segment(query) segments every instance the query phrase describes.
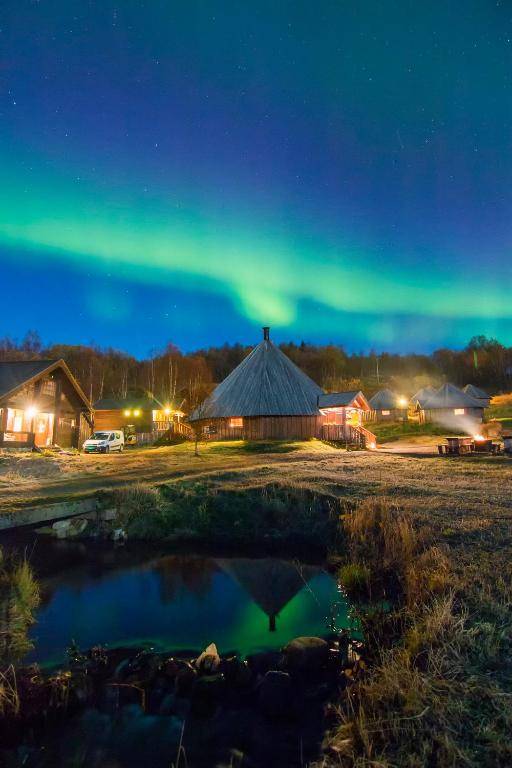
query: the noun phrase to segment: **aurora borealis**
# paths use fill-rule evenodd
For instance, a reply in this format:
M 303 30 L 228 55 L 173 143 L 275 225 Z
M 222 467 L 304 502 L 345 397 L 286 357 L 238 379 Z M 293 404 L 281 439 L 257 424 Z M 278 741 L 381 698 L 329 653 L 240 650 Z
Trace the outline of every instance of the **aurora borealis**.
M 35 327 L 45 339 L 114 345 L 140 355 L 171 340 L 185 349 L 228 341 L 253 342 L 263 324 L 271 324 L 276 339 L 342 342 L 348 349 L 428 350 L 441 345 L 461 345 L 480 332 L 512 344 L 512 213 L 512 9 L 509 3 L 469 0 L 465 3 L 362 0 L 223 2 L 152 0 L 7 0 L 2 4 L 0 42 L 1 119 L 0 124 L 0 258 L 2 262 L 3 332 L 15 335 Z

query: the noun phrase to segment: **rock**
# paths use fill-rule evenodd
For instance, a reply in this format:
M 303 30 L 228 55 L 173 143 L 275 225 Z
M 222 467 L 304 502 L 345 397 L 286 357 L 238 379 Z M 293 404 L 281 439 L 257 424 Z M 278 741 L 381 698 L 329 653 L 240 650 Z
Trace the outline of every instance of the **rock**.
M 197 672 L 188 662 L 184 662 L 181 668 L 175 676 L 175 692 L 178 697 L 188 697 L 191 692 L 197 676 Z
M 326 641 L 317 637 L 298 637 L 286 645 L 283 650 L 286 666 L 290 671 L 303 672 L 316 672 L 327 664 L 329 655 L 329 647 Z
M 195 668 L 202 674 L 212 674 L 218 670 L 220 663 L 220 657 L 215 644 L 211 643 L 199 656 L 194 663 Z
M 170 680 L 174 680 L 179 671 L 182 667 L 181 663 L 172 657 L 168 657 L 162 664 L 162 671 L 165 676 Z
M 98 511 L 98 516 L 100 520 L 106 522 L 110 522 L 116 519 L 118 515 L 118 510 L 114 507 L 115 508 L 110 508 Z
M 259 704 L 263 713 L 271 717 L 286 716 L 289 712 L 292 701 L 292 687 L 291 678 L 289 674 L 285 672 L 272 670 L 266 673 L 259 687 Z
M 223 673 L 228 684 L 237 687 L 244 687 L 250 684 L 252 680 L 253 674 L 246 661 L 243 661 L 236 656 L 235 656 L 221 660 L 220 671 Z
M 225 680 L 223 674 L 215 674 L 213 675 L 204 675 L 197 678 L 194 684 L 192 692 L 192 710 L 196 715 L 205 716 L 211 715 L 216 710 L 225 687 Z
M 87 527 L 88 521 L 82 518 L 71 519 L 59 520 L 53 523 L 52 528 L 52 532 L 56 535 L 58 539 L 63 539 L 70 538 L 81 535 Z
M 156 654 L 149 651 L 143 650 L 133 658 L 125 660 L 118 665 L 115 674 L 116 679 L 124 680 L 130 682 L 147 682 L 155 677 L 159 670 L 161 663 L 160 657 Z
M 247 655 L 247 662 L 252 672 L 256 675 L 263 675 L 270 670 L 276 670 L 280 668 L 282 659 L 282 654 L 278 651 L 266 651 Z

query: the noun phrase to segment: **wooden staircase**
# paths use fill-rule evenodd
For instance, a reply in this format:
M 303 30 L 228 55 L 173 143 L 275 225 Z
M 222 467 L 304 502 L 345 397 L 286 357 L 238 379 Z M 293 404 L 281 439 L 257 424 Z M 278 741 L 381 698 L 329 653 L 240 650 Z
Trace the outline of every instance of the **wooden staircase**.
M 372 432 L 362 425 L 355 426 L 351 425 L 339 425 L 327 424 L 322 426 L 322 439 L 332 442 L 340 442 L 372 450 L 376 448 L 376 436 Z

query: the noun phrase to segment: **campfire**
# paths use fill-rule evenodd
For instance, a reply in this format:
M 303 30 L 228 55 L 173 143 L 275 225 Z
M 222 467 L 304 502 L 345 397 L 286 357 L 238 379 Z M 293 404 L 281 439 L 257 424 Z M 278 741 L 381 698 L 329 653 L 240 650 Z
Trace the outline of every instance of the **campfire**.
M 446 442 L 438 446 L 438 451 L 440 455 L 461 455 L 477 453 L 486 453 L 497 454 L 501 452 L 501 445 L 488 438 L 481 434 L 476 434 L 470 437 L 466 436 L 450 436 L 445 438 Z

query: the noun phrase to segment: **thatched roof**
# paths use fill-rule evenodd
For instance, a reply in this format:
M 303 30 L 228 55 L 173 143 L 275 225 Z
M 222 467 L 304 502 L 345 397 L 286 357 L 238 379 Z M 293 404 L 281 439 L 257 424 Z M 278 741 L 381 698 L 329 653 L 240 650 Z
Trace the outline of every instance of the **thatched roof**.
M 369 401 L 370 405 L 373 410 L 378 410 L 395 409 L 400 407 L 398 403 L 399 397 L 400 396 L 388 389 L 381 389 L 372 396 Z
M 319 416 L 318 397 L 324 391 L 293 363 L 287 356 L 270 341 L 268 334 L 252 351 L 190 416 L 189 421 L 212 418 L 263 416 Z
M 411 398 L 410 401 L 411 403 L 418 404 L 422 405 L 428 398 L 434 396 L 436 392 L 435 388 L 431 386 L 425 386 L 417 391 Z
M 471 384 L 467 384 L 462 390 L 471 397 L 478 400 L 484 400 L 488 405 L 490 401 L 490 397 L 488 393 L 481 389 Z
M 365 410 L 370 410 L 370 406 L 361 390 L 357 391 L 351 391 L 323 394 L 318 395 L 318 404 L 320 408 L 339 407 L 346 407 L 350 406 L 359 407 Z
M 453 408 L 482 408 L 484 404 L 467 394 L 461 389 L 450 383 L 446 383 L 436 390 L 434 394 L 419 402 L 421 407 L 427 410 Z

